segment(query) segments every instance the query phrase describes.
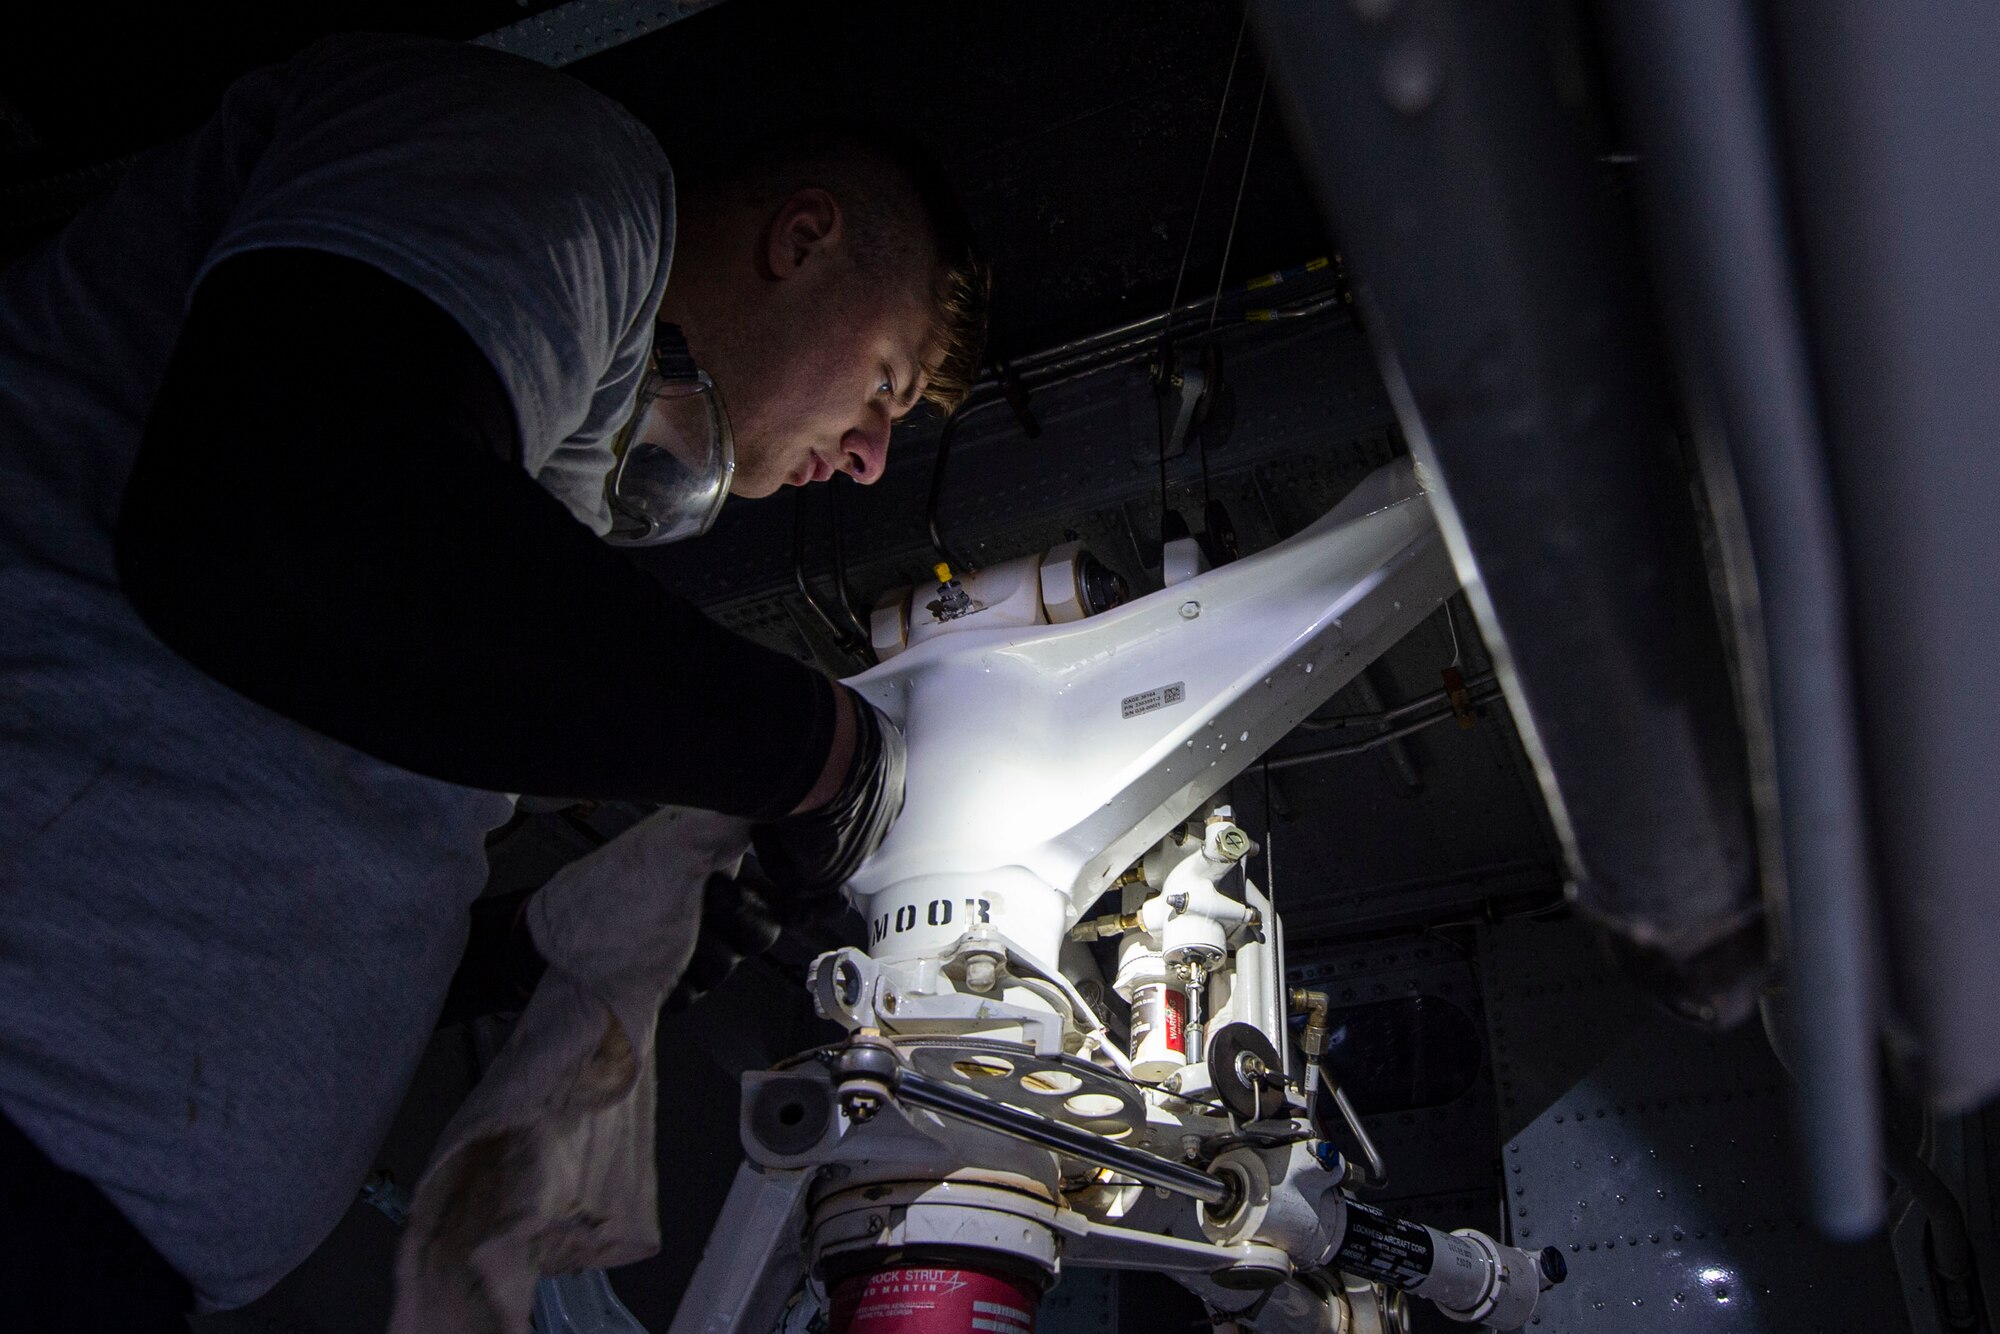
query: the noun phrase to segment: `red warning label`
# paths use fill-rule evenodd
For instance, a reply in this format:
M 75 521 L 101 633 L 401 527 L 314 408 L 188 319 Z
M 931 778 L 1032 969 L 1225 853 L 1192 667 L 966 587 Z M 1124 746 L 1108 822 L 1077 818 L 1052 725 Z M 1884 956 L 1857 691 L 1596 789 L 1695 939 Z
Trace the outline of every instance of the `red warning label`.
M 836 1284 L 831 1295 L 830 1334 L 1032 1334 L 1039 1295 L 1034 1289 L 1003 1277 L 969 1269 L 898 1267 L 850 1277 Z
M 1186 998 L 1184 992 L 1169 987 L 1165 993 L 1163 1010 L 1164 1014 L 1165 1041 L 1170 1050 L 1185 1053 Z

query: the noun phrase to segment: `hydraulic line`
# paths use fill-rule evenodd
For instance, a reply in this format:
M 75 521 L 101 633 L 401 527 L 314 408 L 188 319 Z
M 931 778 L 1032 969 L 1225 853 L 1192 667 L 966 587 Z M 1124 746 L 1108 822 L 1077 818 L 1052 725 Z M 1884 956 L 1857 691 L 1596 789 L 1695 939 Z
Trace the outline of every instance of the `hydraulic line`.
M 859 653 L 870 666 L 880 662 L 870 641 L 867 618 L 858 613 L 847 574 L 842 517 L 841 489 L 854 483 L 847 474 L 835 474 L 828 487 L 828 503 L 830 523 L 830 543 L 833 579 L 838 603 L 846 622 L 856 637 Z
M 1298 725 L 1300 731 L 1325 731 L 1389 725 L 1448 702 L 1452 691 L 1441 689 L 1405 703 L 1376 712 L 1327 717 L 1308 717 Z M 1479 691 L 1496 681 L 1495 673 L 1488 672 L 1472 678 L 1465 683 L 1468 690 Z
M 1335 757 L 1362 753 L 1455 717 L 1455 712 L 1448 708 L 1437 712 L 1423 715 L 1401 725 L 1360 740 L 1271 758 L 1268 762 L 1269 769 L 1280 771 Z M 1473 694 L 1471 700 L 1474 705 L 1484 704 L 1500 697 L 1501 691 L 1497 684 Z
M 856 640 L 854 631 L 842 626 L 825 604 L 807 577 L 805 559 L 805 508 L 807 493 L 802 487 L 795 500 L 793 570 L 795 587 L 838 650 L 859 657 L 864 655 L 868 647 L 866 639 Z

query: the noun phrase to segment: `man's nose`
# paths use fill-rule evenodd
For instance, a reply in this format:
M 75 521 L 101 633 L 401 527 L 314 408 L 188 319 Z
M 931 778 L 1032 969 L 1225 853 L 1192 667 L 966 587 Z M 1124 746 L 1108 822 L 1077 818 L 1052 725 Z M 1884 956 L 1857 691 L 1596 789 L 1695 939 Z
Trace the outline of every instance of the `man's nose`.
M 887 422 L 870 422 L 847 430 L 841 441 L 841 470 L 847 472 L 860 484 L 872 484 L 880 479 L 885 469 L 891 428 Z

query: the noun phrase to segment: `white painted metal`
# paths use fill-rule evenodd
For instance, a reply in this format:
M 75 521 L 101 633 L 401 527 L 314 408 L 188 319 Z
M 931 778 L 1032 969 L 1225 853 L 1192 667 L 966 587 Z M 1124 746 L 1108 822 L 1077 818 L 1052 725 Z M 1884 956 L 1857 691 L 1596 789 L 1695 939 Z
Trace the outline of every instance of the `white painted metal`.
M 1211 567 L 1196 538 L 1188 537 L 1173 540 L 1166 544 L 1162 569 L 1162 582 L 1168 588 L 1174 587 L 1207 571 Z
M 1053 548 L 1042 557 L 1039 574 L 1040 589 L 1046 618 L 1050 624 L 1066 624 L 1084 619 L 1088 613 L 1080 576 L 1085 549 L 1082 541 L 1070 541 Z
M 1457 585 L 1433 517 L 1407 463 L 1378 470 L 1321 521 L 1284 543 L 1079 623 L 1022 630 L 969 629 L 935 636 L 848 682 L 884 710 L 909 738 L 908 805 L 889 839 L 849 889 L 872 924 L 870 952 L 884 963 L 939 955 L 974 921 L 994 924 L 1046 965 L 1054 965 L 1064 932 L 1117 874 L 1438 605 Z
M 960 632 L 976 624 L 983 629 L 1020 628 L 1045 624 L 1040 577 L 1041 556 L 1037 555 L 1010 560 L 969 574 L 960 573 L 957 581 L 980 610 L 954 619 L 942 619 L 928 608 L 937 595 L 918 586 L 908 604 L 908 644 L 913 648 L 942 634 Z
M 907 624 L 907 650 L 849 682 L 899 724 L 909 742 L 908 803 L 893 833 L 848 889 L 870 926 L 867 948 L 832 951 L 815 962 L 810 986 L 823 1015 L 894 1044 L 913 1070 L 980 1083 L 979 1092 L 1173 1159 L 1231 1127 L 1207 1098 L 1208 1070 L 1159 1045 L 1123 1052 L 1090 1006 L 1106 981 L 1066 933 L 1121 872 L 1143 859 L 1142 874 L 1090 935 L 1123 935 L 1117 993 L 1205 980 L 1209 1023 L 1249 1022 L 1285 1049 L 1281 928 L 1264 893 L 1235 875 L 1250 841 L 1211 801 L 1229 780 L 1439 605 L 1457 584 L 1434 518 L 1408 463 L 1383 468 L 1313 527 L 1277 547 L 1205 573 L 1184 562 L 1170 588 L 1094 617 L 1052 602 L 1074 593 L 1075 551 L 1007 563 L 964 582 L 983 610 L 945 622 L 926 621 L 926 590 L 877 612 L 877 646 L 902 640 L 882 618 Z M 836 1113 L 827 1133 L 807 1145 L 763 1145 L 746 1114 L 745 1148 L 774 1180 L 820 1168 L 818 1194 L 780 1223 L 813 1254 L 851 1248 L 968 1244 L 1054 1271 L 1066 1264 L 1166 1271 L 1258 1334 L 1325 1334 L 1386 1324 L 1387 1295 L 1367 1286 L 1326 1298 L 1285 1276 L 1328 1260 L 1342 1224 L 1339 1182 L 1304 1148 L 1235 1152 L 1229 1160 L 1255 1180 L 1240 1211 L 1213 1216 L 1038 1145 L 892 1102 L 858 1123 Z M 743 1268 L 776 1264 L 766 1290 L 794 1290 L 799 1261 L 729 1218 L 720 1243 L 741 1256 L 703 1261 L 723 1287 L 711 1295 L 699 1274 L 674 1334 L 767 1334 L 771 1326 L 743 1293 Z M 742 1207 L 755 1227 L 772 1227 L 773 1207 L 753 1192 Z M 751 1077 L 826 1097 L 795 1072 Z M 1181 832 L 1191 816 L 1205 814 L 1201 838 Z M 1136 1091 L 1124 1077 L 1165 1081 Z
M 688 1298 L 680 1303 L 668 1334 L 768 1334 L 804 1275 L 802 1235 L 807 1192 L 814 1174 L 806 1170 L 770 1170 L 748 1162 L 739 1169 L 688 1289 Z

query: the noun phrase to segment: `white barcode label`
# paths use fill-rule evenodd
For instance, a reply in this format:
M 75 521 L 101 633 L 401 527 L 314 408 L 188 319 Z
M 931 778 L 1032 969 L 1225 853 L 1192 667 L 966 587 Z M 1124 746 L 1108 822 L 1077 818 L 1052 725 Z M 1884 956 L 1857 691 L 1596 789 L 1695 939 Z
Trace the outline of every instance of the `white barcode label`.
M 1181 703 L 1185 697 L 1185 682 L 1177 682 L 1123 698 L 1121 702 L 1121 716 L 1126 719 L 1138 717 L 1161 708 Z

